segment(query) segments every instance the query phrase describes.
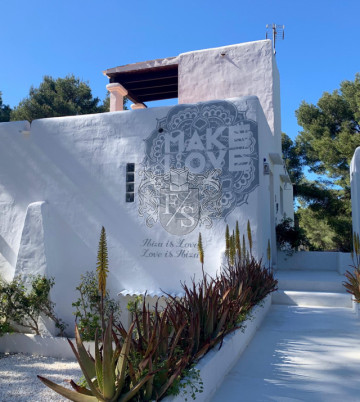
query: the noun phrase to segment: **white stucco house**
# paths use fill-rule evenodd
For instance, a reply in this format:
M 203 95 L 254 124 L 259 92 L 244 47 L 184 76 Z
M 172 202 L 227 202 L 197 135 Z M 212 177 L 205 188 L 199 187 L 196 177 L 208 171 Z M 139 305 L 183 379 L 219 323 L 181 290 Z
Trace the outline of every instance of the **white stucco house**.
M 54 277 L 55 281 L 52 297 L 59 315 L 69 323 L 73 323 L 71 303 L 77 298 L 75 288 L 79 282 L 81 273 L 95 268 L 97 247 L 101 226 L 106 227 L 110 262 L 109 287 L 114 294 L 144 292 L 178 292 L 183 281 L 201 273 L 197 250 L 198 235 L 201 231 L 205 250 L 205 269 L 212 276 L 220 269 L 224 247 L 224 234 L 227 223 L 233 229 L 239 221 L 241 234 L 246 234 L 246 223 L 250 221 L 254 238 L 253 254 L 266 260 L 266 251 L 269 240 L 272 248 L 272 264 L 276 265 L 275 225 L 285 216 L 293 218 L 293 194 L 290 180 L 283 163 L 281 147 L 280 82 L 271 41 L 265 40 L 217 48 L 190 52 L 175 57 L 144 62 L 108 69 L 104 72 L 109 78 L 108 88 L 111 93 L 111 113 L 55 118 L 0 124 L 0 274 L 8 280 L 18 274 L 25 275 L 39 273 Z M 178 105 L 150 108 L 146 102 L 178 97 Z M 132 110 L 122 111 L 123 95 L 133 101 Z

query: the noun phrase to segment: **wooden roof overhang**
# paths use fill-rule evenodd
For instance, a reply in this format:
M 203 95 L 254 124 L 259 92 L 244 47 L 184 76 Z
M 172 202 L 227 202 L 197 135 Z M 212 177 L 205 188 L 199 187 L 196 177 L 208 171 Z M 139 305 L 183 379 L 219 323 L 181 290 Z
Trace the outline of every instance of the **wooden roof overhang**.
M 120 83 L 128 92 L 127 96 L 133 103 L 142 103 L 150 101 L 169 99 L 178 97 L 178 57 L 154 60 L 121 66 L 106 70 L 103 72 L 109 79 L 109 83 Z

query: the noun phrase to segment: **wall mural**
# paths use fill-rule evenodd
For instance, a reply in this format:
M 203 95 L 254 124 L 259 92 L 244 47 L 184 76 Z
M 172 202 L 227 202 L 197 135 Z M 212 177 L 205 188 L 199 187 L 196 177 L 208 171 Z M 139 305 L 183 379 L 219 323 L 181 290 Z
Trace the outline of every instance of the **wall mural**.
M 193 105 L 179 105 L 171 108 L 166 117 L 158 120 L 156 128 L 145 141 L 146 153 L 140 172 L 141 180 L 138 190 L 140 216 L 145 218 L 146 226 L 152 227 L 159 222 L 168 233 L 181 236 L 192 232 L 197 226 L 211 228 L 214 219 L 224 218 L 236 208 L 246 202 L 249 194 L 259 185 L 258 150 L 258 132 L 257 123 L 246 118 L 246 112 L 238 110 L 235 104 L 227 101 L 212 101 Z

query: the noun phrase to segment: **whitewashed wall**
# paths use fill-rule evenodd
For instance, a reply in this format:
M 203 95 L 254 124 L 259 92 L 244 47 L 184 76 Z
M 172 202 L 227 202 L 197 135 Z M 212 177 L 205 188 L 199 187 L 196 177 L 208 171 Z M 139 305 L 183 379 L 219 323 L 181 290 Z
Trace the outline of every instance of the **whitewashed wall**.
M 11 123 L 0 123 L 0 226 L 0 261 L 1 273 L 4 278 L 8 280 L 12 279 L 14 274 L 21 237 L 22 229 L 25 218 L 27 205 L 29 204 L 29 198 L 26 190 L 28 179 L 28 173 L 26 165 L 23 155 L 26 151 L 26 144 L 28 144 L 28 136 L 30 125 L 28 122 L 15 122 Z
M 352 217 L 353 231 L 360 235 L 360 147 L 356 148 L 356 149 L 351 162 L 350 169 L 351 196 L 352 212 Z
M 264 40 L 190 52 L 179 55 L 179 78 L 178 89 L 179 103 L 191 103 L 215 99 L 225 99 L 233 97 L 256 95 L 259 99 L 270 128 L 275 138 L 275 152 L 281 153 L 281 133 L 280 80 L 275 58 L 273 54 L 272 44 L 270 40 Z
M 15 274 L 43 273 L 55 277 L 56 284 L 52 294 L 58 314 L 72 325 L 73 320 L 71 303 L 77 298 L 75 290 L 82 272 L 95 269 L 97 248 L 101 226 L 107 229 L 110 265 L 109 286 L 114 295 L 125 289 L 129 292 L 144 291 L 157 292 L 161 289 L 168 292 L 180 291 L 180 282 L 202 274 L 197 253 L 198 233 L 202 233 L 205 251 L 205 268 L 212 276 L 219 270 L 224 246 L 224 235 L 226 222 L 235 229 L 235 221 L 239 220 L 241 233 L 246 233 L 246 222 L 250 219 L 254 240 L 254 255 L 266 258 L 267 241 L 271 238 L 269 176 L 263 173 L 263 160 L 276 150 L 274 138 L 258 99 L 254 97 L 242 97 L 220 103 L 216 101 L 195 105 L 186 105 L 92 115 L 35 120 L 29 130 L 28 122 L 0 123 L 0 273 L 9 280 Z M 145 224 L 148 213 L 139 214 L 140 205 L 139 186 L 144 186 L 143 163 L 154 173 L 154 166 L 145 161 L 146 152 L 159 140 L 157 136 L 160 128 L 165 127 L 165 134 L 172 124 L 187 114 L 190 109 L 195 113 L 188 118 L 191 124 L 198 120 L 198 129 L 190 129 L 186 145 L 189 150 L 178 158 L 181 167 L 191 152 L 203 154 L 207 164 L 211 162 L 209 149 L 219 141 L 235 149 L 235 163 L 225 155 L 219 180 L 224 190 L 227 185 L 223 179 L 228 164 L 253 164 L 255 170 L 243 199 L 237 198 L 224 218 L 211 216 L 212 229 L 196 222 L 187 235 L 178 235 L 175 228 L 165 230 L 166 222 L 161 225 L 161 209 L 152 225 Z M 135 188 L 135 203 L 125 203 L 126 163 L 136 163 Z M 251 121 L 252 133 L 239 134 L 239 123 L 224 122 L 230 109 L 230 118 L 242 118 L 247 125 Z M 219 136 L 213 136 L 208 148 L 206 129 L 199 127 L 206 122 L 214 127 L 210 134 L 220 127 Z M 250 134 L 257 141 L 251 157 L 247 158 Z M 228 134 L 232 130 L 235 140 L 243 142 L 230 145 Z M 211 109 L 217 114 L 222 107 L 226 113 L 222 116 L 211 116 Z M 189 164 L 189 170 L 198 173 L 195 162 L 194 169 Z M 160 146 L 160 161 L 164 146 L 163 142 Z M 200 112 L 207 118 L 197 120 Z M 157 176 L 163 186 L 165 178 Z M 221 160 L 221 152 L 213 156 Z M 200 203 L 204 209 L 204 198 L 200 198 Z M 180 145 L 175 141 L 170 147 Z M 230 170 L 227 178 L 234 176 Z M 200 136 L 196 141 L 195 130 Z M 224 147 L 224 155 L 230 151 Z M 190 187 L 198 185 L 193 181 Z M 222 123 L 228 127 L 225 131 Z

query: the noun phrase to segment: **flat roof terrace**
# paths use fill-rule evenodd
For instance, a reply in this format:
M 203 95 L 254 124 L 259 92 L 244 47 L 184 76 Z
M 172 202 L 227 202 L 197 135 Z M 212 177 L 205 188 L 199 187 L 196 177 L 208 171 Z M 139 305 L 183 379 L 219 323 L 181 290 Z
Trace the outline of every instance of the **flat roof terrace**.
M 171 57 L 169 58 L 159 59 L 120 66 L 103 71 L 104 75 L 108 77 L 111 84 L 117 83 L 123 86 L 127 91 L 127 97 L 136 104 L 152 101 L 176 98 L 178 97 L 178 57 Z

